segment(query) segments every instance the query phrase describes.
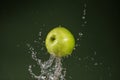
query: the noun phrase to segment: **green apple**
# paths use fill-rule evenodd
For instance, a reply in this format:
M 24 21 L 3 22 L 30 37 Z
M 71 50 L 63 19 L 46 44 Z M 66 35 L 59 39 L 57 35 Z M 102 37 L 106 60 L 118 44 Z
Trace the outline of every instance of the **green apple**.
M 74 37 L 71 32 L 67 29 L 63 27 L 59 26 L 60 27 L 57 27 L 51 30 L 48 34 L 45 41 L 45 44 L 48 52 L 53 55 L 57 57 L 63 57 L 71 54 L 73 50 L 75 45 L 75 41 Z

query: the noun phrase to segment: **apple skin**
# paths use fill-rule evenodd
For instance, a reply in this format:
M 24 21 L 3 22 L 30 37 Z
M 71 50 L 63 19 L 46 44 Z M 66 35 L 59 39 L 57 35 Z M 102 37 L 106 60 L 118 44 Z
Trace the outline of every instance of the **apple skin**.
M 48 52 L 53 55 L 57 57 L 63 57 L 71 54 L 75 46 L 75 41 L 74 37 L 70 31 L 63 27 L 59 26 L 60 27 L 57 27 L 51 30 L 48 34 L 45 41 L 45 44 Z

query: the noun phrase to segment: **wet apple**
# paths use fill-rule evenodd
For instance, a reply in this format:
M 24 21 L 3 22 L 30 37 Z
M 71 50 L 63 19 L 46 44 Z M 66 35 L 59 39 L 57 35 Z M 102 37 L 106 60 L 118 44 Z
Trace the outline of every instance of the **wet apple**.
M 74 48 L 75 44 L 75 40 L 73 35 L 69 30 L 64 27 L 58 26 L 60 27 L 57 27 L 51 30 L 48 34 L 45 41 L 45 44 L 48 52 L 53 55 L 57 57 L 63 57 L 71 54 Z

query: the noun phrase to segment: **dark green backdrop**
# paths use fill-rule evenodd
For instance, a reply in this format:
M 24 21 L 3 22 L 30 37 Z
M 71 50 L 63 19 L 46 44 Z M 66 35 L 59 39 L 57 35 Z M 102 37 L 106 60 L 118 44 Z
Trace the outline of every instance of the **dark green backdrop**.
M 75 38 L 78 38 L 78 33 L 81 32 L 84 34 L 79 43 L 80 45 L 73 53 L 69 58 L 65 58 L 63 61 L 63 66 L 66 67 L 67 71 L 66 79 L 69 80 L 119 80 L 119 52 L 118 45 L 119 47 L 118 40 L 118 33 L 119 29 L 118 20 L 118 10 L 119 8 L 116 1 L 106 0 L 72 0 L 35 0 L 31 1 L 27 0 L 21 1 L 7 1 L 5 0 L 4 2 L 0 2 L 0 80 L 35 80 L 30 77 L 28 70 L 27 72 L 28 66 L 29 64 L 33 64 L 32 63 L 31 55 L 28 52 L 26 45 L 28 43 L 33 43 L 34 40 L 38 38 L 38 34 L 42 28 L 43 38 L 44 39 L 49 30 L 59 25 L 65 26 L 67 28 L 75 35 Z M 87 11 L 86 20 L 88 23 L 84 26 L 82 26 L 83 22 L 82 18 L 84 2 L 85 3 L 87 4 Z M 92 61 L 91 58 L 92 58 L 96 59 Z M 42 56 L 43 59 L 46 56 Z M 96 56 L 95 54 L 94 52 L 96 52 Z M 93 63 L 98 62 L 95 64 Z

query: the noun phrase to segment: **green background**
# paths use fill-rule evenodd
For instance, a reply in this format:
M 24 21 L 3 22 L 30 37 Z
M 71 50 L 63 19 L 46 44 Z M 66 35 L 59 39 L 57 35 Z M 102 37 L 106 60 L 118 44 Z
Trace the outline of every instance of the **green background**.
M 73 52 L 72 56 L 63 59 L 63 65 L 67 70 L 66 79 L 69 80 L 119 80 L 119 60 L 120 54 L 118 49 L 119 45 L 118 39 L 119 35 L 118 14 L 118 9 L 119 9 L 118 5 L 116 1 L 108 0 L 53 0 L 35 0 L 31 1 L 27 0 L 21 1 L 7 1 L 5 0 L 4 2 L 0 2 L 0 80 L 34 80 L 32 77 L 31 79 L 28 69 L 29 64 L 33 64 L 34 62 L 32 61 L 31 54 L 28 53 L 28 49 L 26 45 L 28 43 L 33 44 L 35 47 L 34 40 L 39 38 L 38 34 L 41 30 L 43 35 L 42 37 L 43 41 L 49 30 L 59 25 L 65 26 L 67 28 L 73 33 L 76 39 L 79 37 L 77 33 L 82 32 L 83 36 L 79 39 L 81 40 L 76 43 L 81 45 Z M 87 5 L 87 12 L 85 21 L 89 22 L 84 26 L 81 25 L 85 22 L 82 20 L 84 3 L 88 4 Z M 40 55 L 42 59 L 46 58 L 44 55 Z M 46 48 L 45 51 L 41 51 L 41 53 L 46 52 Z M 94 60 L 90 59 L 93 58 Z

